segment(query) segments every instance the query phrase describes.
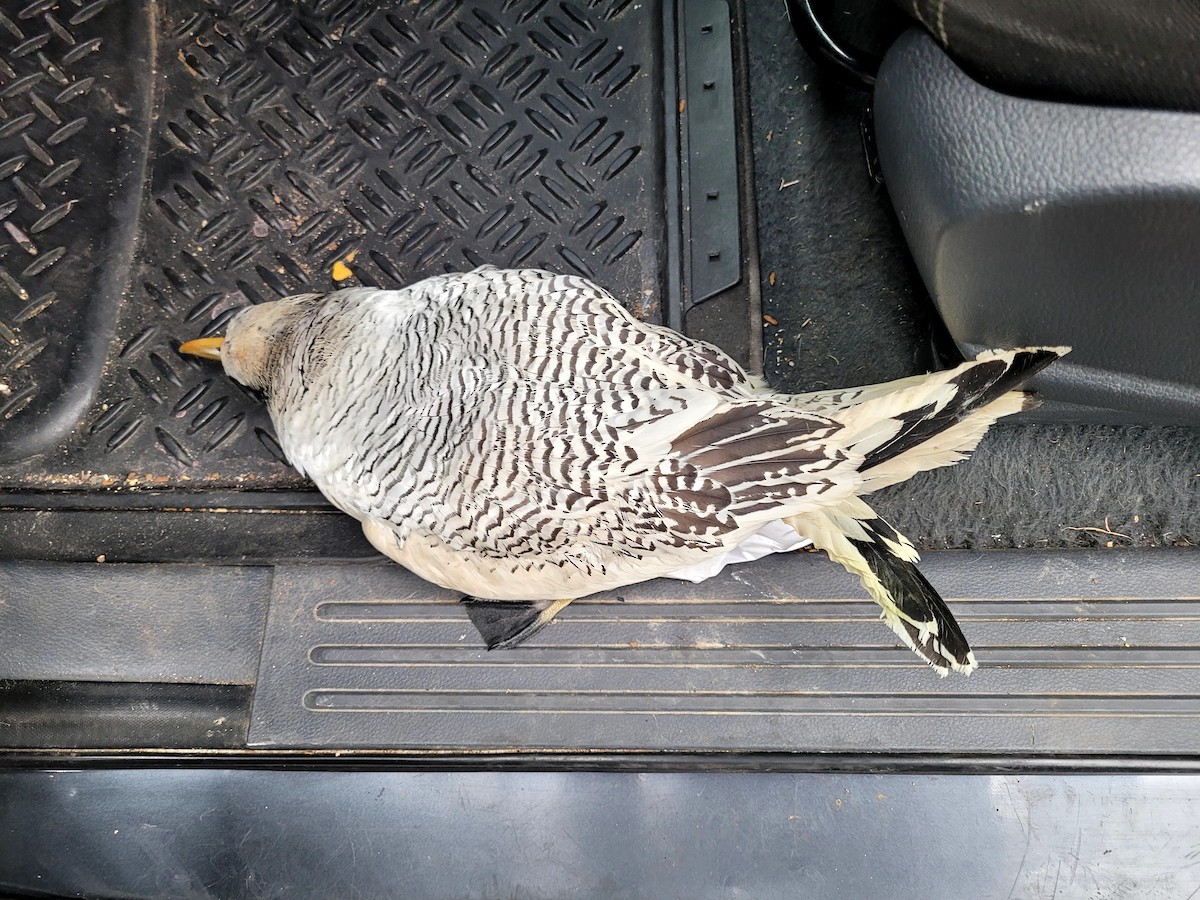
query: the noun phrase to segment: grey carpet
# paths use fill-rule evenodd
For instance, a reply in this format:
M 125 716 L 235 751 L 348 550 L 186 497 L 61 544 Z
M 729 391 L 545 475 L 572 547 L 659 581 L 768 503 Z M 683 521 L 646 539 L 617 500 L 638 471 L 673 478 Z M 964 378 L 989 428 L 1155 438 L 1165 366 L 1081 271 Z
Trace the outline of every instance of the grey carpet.
M 910 260 L 885 192 L 874 187 L 865 164 L 859 125 L 869 97 L 821 74 L 796 43 L 780 0 L 747 0 L 751 54 L 751 86 L 764 310 L 765 370 L 773 384 L 793 391 L 881 381 L 931 369 L 933 344 L 942 339 L 932 306 Z M 1028 425 L 997 427 L 967 464 L 924 475 L 877 495 L 874 505 L 922 549 L 1018 547 L 1136 547 L 1200 545 L 1200 429 L 1183 426 Z

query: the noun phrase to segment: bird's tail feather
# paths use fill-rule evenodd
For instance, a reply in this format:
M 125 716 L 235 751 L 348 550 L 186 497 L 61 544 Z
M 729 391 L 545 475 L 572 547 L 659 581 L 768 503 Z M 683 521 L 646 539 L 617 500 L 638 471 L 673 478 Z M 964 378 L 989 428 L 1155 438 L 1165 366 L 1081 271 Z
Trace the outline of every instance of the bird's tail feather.
M 908 540 L 882 519 L 861 499 L 851 498 L 836 506 L 792 517 L 788 521 L 800 534 L 812 540 L 814 545 L 859 578 L 863 586 L 883 609 L 882 618 L 904 643 L 922 657 L 944 677 L 951 669 L 969 675 L 977 665 L 974 654 L 949 608 L 915 566 L 919 556 Z
M 956 463 L 966 458 L 995 420 L 1035 405 L 1034 398 L 1015 389 L 1069 350 L 1061 347 L 984 352 L 975 360 L 946 371 L 931 374 L 918 382 L 905 378 L 896 391 L 885 393 L 833 414 L 846 428 L 847 445 L 862 456 L 863 493 L 899 482 L 920 471 Z
M 862 483 L 857 490 L 862 494 L 868 494 L 885 487 L 905 481 L 917 473 L 955 464 L 968 458 L 992 425 L 1000 418 L 1036 407 L 1039 403 L 1033 395 L 1017 391 L 1011 391 L 930 438 L 914 445 L 909 449 L 862 473 Z

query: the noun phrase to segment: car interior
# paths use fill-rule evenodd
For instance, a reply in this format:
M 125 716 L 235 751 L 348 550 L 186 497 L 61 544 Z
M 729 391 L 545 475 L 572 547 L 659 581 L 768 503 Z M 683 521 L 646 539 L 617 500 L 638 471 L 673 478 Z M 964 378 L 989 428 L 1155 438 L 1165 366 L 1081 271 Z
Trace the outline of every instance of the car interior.
M 1179 897 L 1199 887 L 1170 846 L 1198 845 L 1200 679 L 1200 5 L 1159 0 L 1057 4 L 1023 0 L 176 0 L 7 0 L 0 7 L 0 788 L 0 893 L 15 896 L 386 896 L 407 884 L 412 896 L 727 896 L 721 884 L 755 896 L 1037 896 L 1073 836 L 1038 838 L 1046 861 L 1027 858 L 1031 810 L 1047 834 L 1077 827 L 1098 868 Z M 799 392 L 872 384 L 950 367 L 991 348 L 1070 345 L 1071 353 L 1032 382 L 1041 405 L 995 426 L 970 460 L 880 491 L 872 505 L 908 536 L 976 649 L 978 672 L 941 679 L 896 640 L 857 581 L 819 553 L 797 552 L 734 567 L 701 584 L 660 580 L 579 600 L 523 647 L 486 651 L 457 596 L 384 559 L 287 461 L 259 396 L 177 348 L 189 338 L 218 335 L 241 306 L 355 285 L 389 288 L 486 264 L 584 274 L 641 318 L 715 343 L 781 390 Z M 1123 871 L 1105 841 L 1149 835 Z M 450 852 L 436 872 L 417 863 Z M 880 862 L 882 833 L 898 847 Z

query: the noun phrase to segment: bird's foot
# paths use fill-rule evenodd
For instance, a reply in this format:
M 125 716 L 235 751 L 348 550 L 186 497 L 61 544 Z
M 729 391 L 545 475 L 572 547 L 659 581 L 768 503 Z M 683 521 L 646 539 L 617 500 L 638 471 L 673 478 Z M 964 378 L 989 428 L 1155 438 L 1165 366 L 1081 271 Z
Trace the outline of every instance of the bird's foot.
M 460 601 L 466 606 L 469 617 L 490 650 L 512 648 L 525 641 L 550 622 L 558 612 L 570 603 L 570 599 L 533 601 L 489 600 L 465 596 Z

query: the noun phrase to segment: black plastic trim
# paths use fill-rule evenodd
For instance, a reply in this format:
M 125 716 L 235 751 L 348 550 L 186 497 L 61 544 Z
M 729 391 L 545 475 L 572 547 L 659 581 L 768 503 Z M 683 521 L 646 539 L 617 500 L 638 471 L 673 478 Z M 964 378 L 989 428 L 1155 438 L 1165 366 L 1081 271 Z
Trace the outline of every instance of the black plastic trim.
M 761 752 L 757 753 L 619 752 L 562 754 L 516 753 L 431 754 L 427 752 L 305 749 L 296 751 L 221 749 L 142 752 L 115 749 L 85 748 L 77 750 L 0 750 L 0 771 L 67 767 L 96 770 L 182 768 L 281 769 L 293 771 L 498 772 L 542 771 L 547 772 L 777 772 L 800 773 L 983 775 L 1002 774 L 1200 774 L 1200 756 L 1132 755 L 1062 755 L 827 753 Z
M 959 349 L 1069 344 L 1073 353 L 1031 384 L 1047 399 L 1141 414 L 1144 421 L 1200 422 L 1200 317 L 1196 313 L 1196 285 L 1200 275 L 1195 248 L 1200 231 L 1200 114 L 1035 101 L 993 91 L 971 78 L 927 35 L 913 28 L 894 43 L 881 66 L 874 105 L 877 142 L 884 178 L 917 267 Z
M 812 58 L 849 85 L 862 90 L 870 90 L 874 85 L 881 58 L 861 51 L 843 42 L 839 42 L 823 24 L 811 0 L 786 0 L 786 7 L 793 30 L 801 45 Z
M 1200 799 L 1200 776 L 1143 777 L 1132 775 L 869 775 L 782 773 L 436 773 L 204 770 L 0 771 L 0 853 L 0 889 L 92 897 L 576 897 L 723 897 L 917 900 L 930 897 L 1191 896 L 1200 885 L 1189 854 L 1200 841 L 1194 807 Z
M 232 749 L 245 745 L 252 689 L 251 685 L 37 680 L 0 680 L 0 708 L 3 712 L 3 723 L 0 727 L 0 748 L 81 748 L 187 748 L 188 752 L 206 749 Z
M 682 313 L 732 287 L 741 281 L 741 235 L 737 137 L 736 130 L 731 11 L 727 0 L 690 0 L 682 6 L 680 20 L 681 52 L 684 60 L 681 109 L 683 156 L 682 178 L 684 189 L 686 295 Z

